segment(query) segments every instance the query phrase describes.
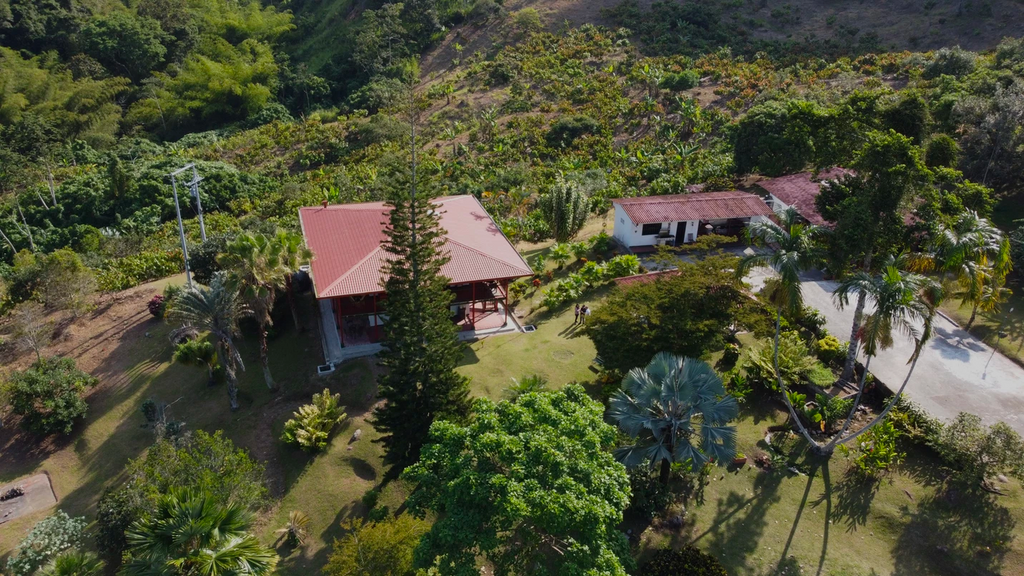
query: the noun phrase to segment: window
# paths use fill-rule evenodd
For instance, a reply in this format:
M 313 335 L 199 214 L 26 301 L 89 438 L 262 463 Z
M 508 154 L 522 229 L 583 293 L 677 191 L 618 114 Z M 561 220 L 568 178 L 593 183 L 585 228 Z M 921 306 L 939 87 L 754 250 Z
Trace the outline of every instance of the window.
M 662 223 L 654 223 L 652 224 L 644 224 L 642 228 L 642 235 L 646 236 L 653 235 L 658 235 L 662 228 Z

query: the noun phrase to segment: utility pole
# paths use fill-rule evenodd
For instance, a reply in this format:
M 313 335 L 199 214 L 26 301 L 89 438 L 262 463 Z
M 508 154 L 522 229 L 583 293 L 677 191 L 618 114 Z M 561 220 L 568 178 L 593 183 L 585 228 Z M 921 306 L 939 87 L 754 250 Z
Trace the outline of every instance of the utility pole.
M 190 193 L 196 200 L 202 241 L 206 242 L 206 235 L 201 206 L 199 199 L 199 183 L 202 179 L 198 174 L 197 170 L 194 164 L 189 164 L 169 174 L 172 182 L 172 189 L 175 205 L 180 239 L 183 255 L 187 284 L 189 288 L 193 287 L 189 265 L 186 237 L 184 232 L 176 181 L 179 174 L 188 170 L 192 169 L 192 180 L 184 184 L 189 188 Z

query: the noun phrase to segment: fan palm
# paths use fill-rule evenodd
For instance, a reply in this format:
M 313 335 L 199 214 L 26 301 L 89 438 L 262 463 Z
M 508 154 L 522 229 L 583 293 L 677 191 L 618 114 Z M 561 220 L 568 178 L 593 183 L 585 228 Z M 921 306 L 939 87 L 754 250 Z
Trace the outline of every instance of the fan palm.
M 227 245 L 224 252 L 218 256 L 218 262 L 239 286 L 243 296 L 250 306 L 259 327 L 258 333 L 261 364 L 268 389 L 276 389 L 270 370 L 267 339 L 268 329 L 273 323 L 271 315 L 278 287 L 287 281 L 301 257 L 308 257 L 308 252 L 302 246 L 302 239 L 298 235 L 280 231 L 275 236 L 269 237 L 259 234 L 242 233 Z M 297 314 L 292 305 L 293 319 L 298 327 Z
M 672 462 L 689 462 L 693 470 L 698 470 L 711 460 L 719 463 L 732 459 L 735 453 L 736 430 L 727 423 L 738 415 L 737 401 L 725 392 L 721 379 L 708 363 L 692 358 L 685 358 L 663 352 L 657 354 L 645 368 L 633 368 L 623 380 L 622 388 L 610 398 L 609 415 L 635 443 L 615 450 L 615 457 L 629 468 L 647 463 L 652 467 L 661 462 L 660 479 L 663 484 L 668 482 Z
M 294 547 L 303 544 L 308 535 L 307 527 L 310 520 L 306 514 L 300 511 L 290 511 L 287 524 L 283 527 L 275 531 L 275 534 L 284 535 L 290 545 Z
M 765 282 L 765 294 L 776 309 L 776 316 L 773 360 L 777 381 L 785 404 L 792 420 L 809 443 L 815 444 L 792 404 L 779 369 L 778 358 L 782 312 L 798 312 L 803 306 L 800 274 L 823 261 L 823 253 L 817 241 L 823 232 L 821 228 L 801 223 L 799 215 L 793 207 L 778 213 L 779 224 L 769 221 L 751 223 L 745 231 L 752 242 L 774 246 L 774 251 L 745 256 L 737 266 L 736 274 L 742 279 L 753 267 L 768 266 L 776 272 L 776 276 Z
M 255 537 L 247 532 L 253 518 L 245 508 L 237 504 L 221 504 L 208 494 L 175 488 L 161 498 L 154 513 L 150 516 L 134 523 L 127 531 L 128 553 L 132 558 L 120 572 L 126 576 L 149 576 L 155 574 L 171 574 L 211 576 L 246 575 L 258 576 L 272 573 L 278 558 L 273 551 L 261 545 Z
M 209 287 L 198 285 L 183 292 L 176 300 L 175 305 L 168 313 L 167 320 L 183 324 L 176 332 L 207 331 L 219 344 L 227 382 L 231 410 L 238 410 L 236 367 L 245 369 L 241 356 L 234 342 L 234 338 L 239 334 L 238 323 L 240 319 L 250 313 L 250 308 L 241 300 L 237 286 L 222 273 L 216 273 L 211 281 Z
M 844 437 L 860 404 L 864 389 L 864 385 L 871 361 L 878 352 L 892 347 L 894 333 L 902 333 L 915 341 L 915 350 L 910 361 L 911 365 L 903 385 L 891 403 L 898 398 L 913 372 L 923 346 L 931 336 L 931 327 L 936 307 L 941 298 L 941 290 L 934 282 L 919 274 L 900 270 L 901 260 L 890 259 L 879 276 L 862 271 L 845 278 L 834 291 L 833 296 L 840 310 L 849 305 L 852 294 L 864 295 L 874 301 L 875 309 L 864 317 L 857 337 L 866 356 L 865 367 L 860 379 L 853 406 L 838 434 L 821 451 L 829 455 L 837 443 L 844 443 L 856 436 Z
M 98 576 L 103 573 L 104 563 L 94 554 L 77 550 L 70 550 L 60 554 L 38 572 L 38 576 Z

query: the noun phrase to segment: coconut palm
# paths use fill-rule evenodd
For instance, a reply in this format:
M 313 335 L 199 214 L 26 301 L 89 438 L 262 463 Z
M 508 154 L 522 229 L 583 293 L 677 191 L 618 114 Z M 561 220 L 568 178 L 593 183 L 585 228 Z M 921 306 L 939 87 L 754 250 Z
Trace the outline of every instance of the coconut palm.
M 890 348 L 894 342 L 893 337 L 895 333 L 901 333 L 915 340 L 915 350 L 910 360 L 911 365 L 904 383 L 908 382 L 924 345 L 930 337 L 932 320 L 941 294 L 934 282 L 919 274 L 900 270 L 899 266 L 900 260 L 889 258 L 880 276 L 861 271 L 847 277 L 841 282 L 833 293 L 834 300 L 840 309 L 849 305 L 852 294 L 863 295 L 874 302 L 876 308 L 864 318 L 857 336 L 866 357 L 864 369 L 860 379 L 853 406 L 838 434 L 820 452 L 831 454 L 836 444 L 848 442 L 853 436 L 845 437 L 853 417 L 860 405 L 867 374 L 872 360 L 879 351 Z
M 1008 241 L 996 227 L 973 211 L 967 210 L 950 226 L 940 224 L 931 241 L 932 257 L 926 263 L 947 277 L 952 276 L 959 288 L 955 293 L 961 300 L 962 305 L 972 304 L 972 312 L 966 327 L 972 326 L 979 309 L 990 308 L 993 303 L 997 304 L 1011 266 Z
M 512 385 L 504 389 L 503 394 L 504 398 L 511 401 L 516 401 L 520 397 L 528 393 L 545 391 L 548 387 L 548 378 L 540 374 L 524 375 L 519 379 L 512 377 Z
M 126 533 L 129 554 L 132 558 L 120 572 L 126 576 L 148 576 L 154 574 L 179 574 L 212 576 L 243 575 L 259 576 L 272 573 L 278 558 L 272 550 L 260 544 L 256 537 L 247 532 L 253 520 L 252 515 L 240 504 L 222 504 L 206 493 L 174 488 L 160 499 L 153 514 L 135 522 Z
M 799 431 L 811 445 L 816 444 L 794 408 L 778 365 L 778 354 L 782 313 L 787 312 L 794 313 L 802 310 L 803 302 L 800 274 L 823 262 L 823 252 L 817 241 L 823 233 L 821 228 L 801 223 L 799 215 L 793 207 L 778 213 L 779 224 L 769 221 L 751 223 L 745 231 L 752 243 L 772 246 L 775 250 L 755 254 L 744 257 L 737 266 L 736 275 L 742 279 L 754 267 L 771 267 L 777 275 L 767 280 L 764 289 L 767 299 L 776 307 L 776 314 L 773 361 L 776 378 L 785 404 Z
M 62 553 L 41 569 L 36 575 L 41 576 L 98 576 L 103 573 L 104 563 L 93 554 L 74 549 Z
M 278 289 L 290 276 L 302 258 L 308 258 L 309 251 L 302 247 L 302 239 L 298 235 L 280 231 L 275 236 L 269 237 L 259 234 L 242 233 L 229 243 L 222 254 L 218 256 L 218 262 L 239 286 L 243 296 L 250 306 L 259 325 L 258 336 L 261 362 L 266 383 L 269 389 L 274 390 L 275 385 L 269 366 L 269 353 L 267 341 L 268 328 L 273 324 L 272 311 Z M 293 318 L 298 328 L 297 312 L 292 304 Z
M 668 483 L 672 462 L 689 462 L 693 470 L 698 470 L 711 460 L 721 463 L 732 459 L 735 454 L 736 430 L 727 423 L 738 415 L 738 403 L 726 393 L 720 377 L 706 362 L 691 358 L 685 358 L 663 352 L 657 354 L 645 368 L 633 368 L 622 381 L 622 388 L 610 398 L 609 415 L 635 443 L 615 450 L 615 457 L 629 468 L 647 463 L 652 467 L 661 462 L 660 478 L 663 485 Z
M 179 322 L 183 325 L 174 333 L 208 332 L 217 341 L 220 348 L 218 355 L 223 361 L 231 409 L 238 410 L 236 367 L 244 371 L 245 366 L 233 339 L 239 335 L 238 323 L 241 318 L 251 313 L 251 308 L 241 299 L 237 285 L 230 281 L 223 272 L 215 274 L 208 287 L 197 285 L 185 291 L 176 299 L 174 307 L 168 312 L 167 319 L 172 322 Z

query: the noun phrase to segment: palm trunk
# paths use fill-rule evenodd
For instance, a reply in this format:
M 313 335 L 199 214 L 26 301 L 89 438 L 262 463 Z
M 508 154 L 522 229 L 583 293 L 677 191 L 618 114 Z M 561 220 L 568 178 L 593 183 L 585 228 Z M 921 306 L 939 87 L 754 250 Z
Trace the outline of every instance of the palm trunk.
M 978 308 L 978 304 L 979 303 L 975 302 L 972 308 L 972 313 L 964 329 L 969 331 L 975 321 Z
M 207 363 L 208 375 L 208 386 L 212 386 L 215 384 L 214 369 L 213 364 Z
M 849 341 L 847 354 L 840 380 L 844 382 L 850 382 L 854 374 L 854 368 L 859 347 L 859 334 L 864 310 L 866 302 L 866 295 L 862 290 L 858 295 L 857 303 L 854 314 L 854 318 Z
M 670 479 L 671 465 L 670 460 L 666 458 L 662 460 L 661 464 L 660 473 L 660 483 L 663 485 L 668 485 Z
M 286 293 L 294 325 L 297 331 L 302 332 L 304 329 L 300 322 L 300 321 L 294 296 L 293 279 L 291 273 L 286 276 Z
M 846 359 L 840 380 L 844 382 L 849 382 L 854 375 L 854 369 L 858 347 L 858 338 L 863 317 L 863 313 L 866 302 L 866 295 L 862 290 L 858 295 L 857 305 L 855 309 L 853 325 L 851 331 Z M 872 255 L 870 247 L 863 264 L 864 270 L 870 273 Z M 870 245 L 873 247 L 873 240 Z
M 821 450 L 821 454 L 825 456 L 831 456 L 835 447 L 844 436 L 861 402 L 861 398 L 865 387 L 866 378 L 871 360 L 874 356 L 868 355 L 859 383 L 858 390 L 854 403 L 841 429 L 831 441 Z
M 775 325 L 774 350 L 774 367 L 777 380 L 786 406 L 791 418 L 796 424 L 799 431 L 811 446 L 817 446 L 817 444 L 810 435 L 809 432 L 800 419 L 788 395 L 788 392 L 780 373 L 778 359 L 779 350 L 781 309 L 777 309 L 777 316 Z
M 226 341 L 222 342 L 222 346 L 225 350 L 225 359 L 224 366 L 230 405 L 231 412 L 237 411 L 239 407 L 237 399 L 238 386 L 237 385 L 237 378 L 235 370 L 235 352 L 233 343 L 229 337 Z
M 0 229 L 0 235 L 10 248 L 13 254 L 17 254 L 17 249 L 7 235 Z
M 260 355 L 260 359 L 264 376 L 268 389 L 275 392 L 277 389 L 269 367 L 269 357 L 267 339 L 267 330 L 265 325 L 261 325 L 258 332 L 259 336 Z
M 915 368 L 920 355 L 920 353 L 914 357 L 909 370 L 901 387 L 878 416 L 862 429 L 851 435 L 847 438 L 841 440 L 840 443 L 844 443 L 849 442 L 873 427 L 885 417 L 899 399 L 908 383 Z

